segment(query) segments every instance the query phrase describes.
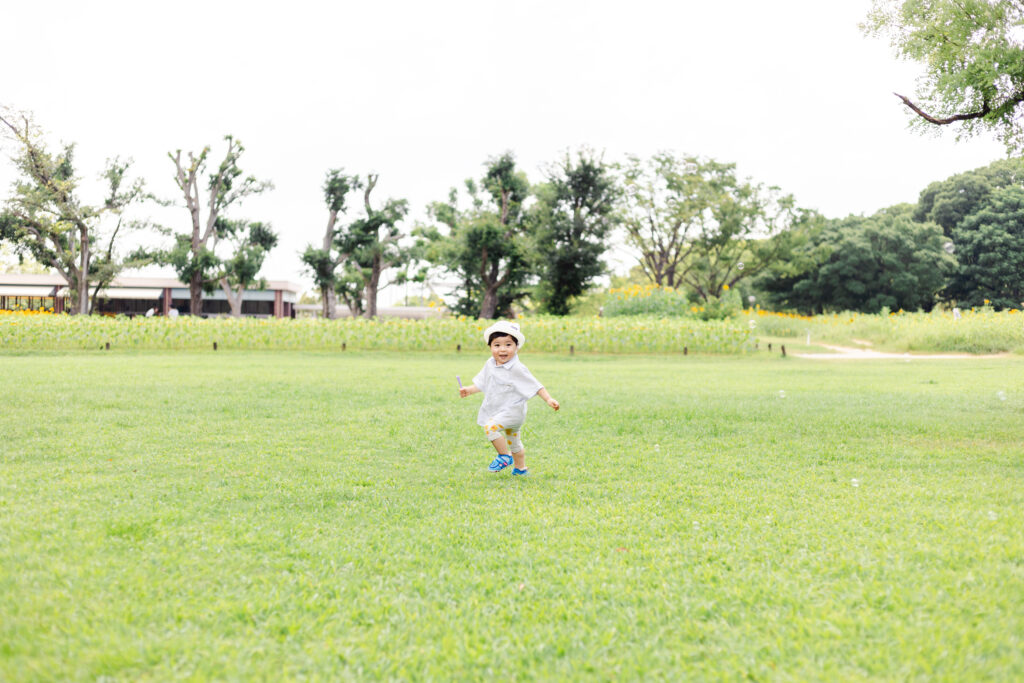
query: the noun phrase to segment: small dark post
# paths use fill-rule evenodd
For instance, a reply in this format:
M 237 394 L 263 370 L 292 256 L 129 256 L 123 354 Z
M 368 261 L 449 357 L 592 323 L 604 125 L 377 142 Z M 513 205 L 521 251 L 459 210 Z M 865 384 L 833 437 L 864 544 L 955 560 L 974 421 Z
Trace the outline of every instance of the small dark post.
M 457 352 L 461 352 L 461 344 L 457 344 L 456 350 Z
M 574 355 L 574 345 L 570 345 L 570 355 Z
M 105 346 L 105 350 L 109 350 L 110 348 L 110 343 L 108 342 L 106 342 Z
M 771 352 L 772 350 L 772 344 L 769 342 L 767 345 L 768 351 Z
M 688 347 L 686 346 L 684 346 L 683 353 L 684 351 L 684 356 L 688 355 Z
M 781 345 L 781 353 L 782 357 L 786 357 L 786 350 L 784 345 Z
M 344 341 L 342 344 L 342 351 L 345 351 L 346 349 L 346 344 Z
M 216 351 L 218 350 L 218 344 L 215 340 L 213 343 L 213 350 Z

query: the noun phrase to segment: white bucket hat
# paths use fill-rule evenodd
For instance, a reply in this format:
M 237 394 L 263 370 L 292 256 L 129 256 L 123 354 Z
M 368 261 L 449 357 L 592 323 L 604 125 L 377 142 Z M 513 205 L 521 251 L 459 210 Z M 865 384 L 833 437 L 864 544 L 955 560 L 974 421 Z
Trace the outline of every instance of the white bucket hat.
M 484 332 L 484 340 L 486 344 L 493 333 L 500 333 L 511 336 L 515 339 L 519 348 L 522 348 L 525 342 L 525 337 L 521 331 L 518 324 L 506 321 L 498 321 L 487 328 Z

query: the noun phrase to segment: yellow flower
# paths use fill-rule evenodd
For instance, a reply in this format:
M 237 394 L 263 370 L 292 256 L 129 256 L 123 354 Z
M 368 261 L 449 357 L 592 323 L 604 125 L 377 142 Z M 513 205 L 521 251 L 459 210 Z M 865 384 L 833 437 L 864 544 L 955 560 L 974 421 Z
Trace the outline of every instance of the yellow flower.
M 730 288 L 728 284 L 724 284 L 726 285 L 723 285 L 723 290 L 725 291 L 729 291 Z

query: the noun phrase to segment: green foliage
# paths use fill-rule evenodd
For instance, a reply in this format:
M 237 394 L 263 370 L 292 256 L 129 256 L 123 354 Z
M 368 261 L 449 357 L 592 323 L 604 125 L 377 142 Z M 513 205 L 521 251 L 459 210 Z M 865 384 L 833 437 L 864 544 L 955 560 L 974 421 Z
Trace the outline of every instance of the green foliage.
M 16 151 L 13 161 L 20 176 L 14 184 L 14 192 L 0 211 L 0 242 L 9 242 L 20 259 L 26 257 L 55 269 L 67 282 L 72 295 L 71 313 L 89 314 L 88 287 L 93 286 L 97 290 L 107 284 L 129 264 L 117 251 L 117 239 L 137 224 L 123 221 L 124 211 L 147 198 L 142 180 L 129 181 L 127 174 L 132 162 L 109 158 L 101 175 L 107 182 L 107 193 L 102 203 L 90 204 L 82 197 L 73 162 L 74 144 L 69 144 L 56 154 L 48 151 L 39 129 L 28 114 L 14 112 L 2 107 L 0 111 L 0 137 L 12 142 Z
M 1024 26 L 1024 3 L 1018 0 L 876 0 L 863 30 L 874 35 L 888 35 L 899 56 L 922 64 L 925 70 L 918 83 L 915 124 L 922 126 L 960 124 L 960 135 L 971 136 L 983 130 L 993 131 L 1012 153 L 1024 150 L 1024 130 L 1021 126 L 1020 105 L 1024 100 L 1024 46 L 1021 39 Z
M 344 274 L 336 285 L 336 291 L 345 298 L 358 299 L 357 290 L 361 292 L 369 317 L 376 315 L 377 294 L 381 275 L 386 270 L 394 268 L 404 269 L 410 264 L 415 250 L 400 243 L 402 235 L 398 225 L 408 213 L 408 204 L 407 200 L 389 198 L 380 209 L 374 209 L 369 202 L 370 193 L 376 184 L 377 175 L 369 175 L 365 197 L 366 216 L 353 222 L 336 236 L 335 243 L 345 263 Z
M 994 192 L 1003 188 L 1024 186 L 1024 158 L 1012 158 L 997 161 L 985 167 L 954 175 L 945 180 L 932 183 L 921 193 L 914 212 L 914 219 L 920 222 L 930 221 L 942 226 L 945 236 L 952 237 L 954 229 L 967 217 L 986 206 Z
M 556 315 L 569 315 L 572 305 L 605 270 L 601 257 L 608 248 L 607 239 L 617 223 L 616 205 L 621 193 L 609 167 L 591 152 L 584 150 L 578 153 L 575 164 L 568 153 L 558 166 L 550 170 L 547 182 L 534 189 L 538 201 L 530 215 L 534 225 L 540 279 L 536 292 L 542 311 Z
M 610 317 L 627 316 L 652 316 L 661 318 L 676 317 L 689 317 L 701 320 L 724 320 L 735 316 L 741 312 L 742 306 L 738 292 L 726 286 L 721 297 L 710 297 L 705 300 L 696 300 L 682 291 L 658 287 L 657 285 L 648 284 L 642 286 L 636 285 L 620 289 L 613 288 L 605 300 L 603 315 Z
M 190 236 L 183 233 L 174 235 L 174 247 L 165 251 L 148 251 L 140 248 L 134 255 L 141 260 L 149 258 L 154 262 L 172 266 L 182 283 L 192 282 L 197 277 L 204 292 L 209 293 L 215 291 L 218 283 L 222 261 L 213 250 L 204 245 L 194 250 Z
M 692 303 L 683 291 L 665 288 L 650 284 L 645 285 L 636 285 L 620 288 L 611 288 L 604 301 L 603 315 L 612 318 L 622 316 L 648 316 L 664 318 L 673 317 L 692 317 L 696 312 L 698 307 Z
M 916 220 L 933 220 L 941 225 L 949 241 L 948 248 L 955 253 L 959 266 L 951 275 L 944 294 L 945 298 L 962 306 L 982 306 L 988 299 L 998 308 L 1015 308 L 1024 298 L 1024 270 L 1021 266 L 1020 194 L 1024 189 L 1024 159 L 1015 158 L 996 162 L 988 166 L 953 176 L 943 181 L 930 184 L 922 193 L 915 215 Z
M 527 295 L 526 284 L 531 275 L 531 256 L 534 247 L 529 224 L 524 219 L 522 205 L 529 194 L 529 184 L 524 173 L 517 170 L 511 152 L 487 161 L 486 171 L 480 185 L 470 179 L 465 184 L 471 207 L 464 209 L 459 207 L 457 190 L 451 191 L 447 202 L 434 202 L 428 209 L 434 225 L 418 227 L 414 233 L 419 239 L 417 248 L 423 259 L 438 268 L 459 278 L 458 299 L 453 308 L 459 314 L 488 318 L 510 314 L 512 304 Z
M 0 615 L 0 679 L 113 680 L 637 680 L 1018 680 L 1024 677 L 1024 579 L 1019 417 L 1024 406 L 1024 360 L 846 364 L 760 358 L 534 356 L 526 346 L 523 359 L 563 404 L 556 414 L 534 400 L 524 437 L 531 474 L 525 479 L 485 472 L 493 451 L 474 422 L 480 397 L 458 400 L 454 376 L 471 377 L 487 354 L 219 353 L 0 354 L 0 464 Z M 408 443 L 431 455 L 412 467 Z M 430 414 L 430 429 L 409 415 Z
M 808 233 L 794 251 L 795 259 L 770 269 L 757 283 L 772 304 L 806 313 L 848 310 L 875 314 L 885 308 L 893 310 L 931 310 L 957 261 L 943 249 L 945 241 L 940 227 L 932 223 L 917 223 L 910 218 L 911 207 L 903 205 L 884 210 L 870 217 L 851 216 L 845 219 L 829 222 L 824 228 Z
M 339 275 L 338 268 L 349 259 L 344 250 L 345 240 L 339 245 L 338 241 L 344 231 L 342 226 L 338 224 L 338 217 L 347 212 L 347 197 L 349 193 L 362 188 L 362 182 L 359 177 L 346 175 L 341 168 L 328 170 L 322 189 L 328 213 L 328 219 L 324 237 L 320 247 L 308 244 L 299 257 L 307 272 L 312 275 L 316 287 L 320 290 L 325 316 L 334 318 L 335 312 L 336 290 L 341 293 L 355 316 L 363 312 L 361 286 L 352 282 L 358 274 L 352 266 L 348 266 L 343 275 Z
M 1008 187 L 994 191 L 983 208 L 963 219 L 952 231 L 959 266 L 947 294 L 963 306 L 979 306 L 990 304 L 997 309 L 1024 307 L 1024 215 L 1024 187 Z
M 336 215 L 340 213 L 345 213 L 347 196 L 350 191 L 362 189 L 362 184 L 358 176 L 349 176 L 344 174 L 342 168 L 328 170 L 323 186 L 324 199 L 330 213 Z
M 241 262 L 232 265 L 239 257 L 240 242 L 232 237 L 238 234 L 240 222 L 228 220 L 225 212 L 248 197 L 273 189 L 272 183 L 244 175 L 238 163 L 245 149 L 240 141 L 229 135 L 224 138 L 227 144 L 224 157 L 216 171 L 208 174 L 206 194 L 200 195 L 198 180 L 206 171 L 210 149 L 208 145 L 197 155 L 189 151 L 187 161 L 183 160 L 181 150 L 168 154 L 176 169 L 175 180 L 190 216 L 190 231 L 175 234 L 173 246 L 160 250 L 140 250 L 136 256 L 147 257 L 154 262 L 172 266 L 181 281 L 189 285 L 192 314 L 199 314 L 201 291 L 211 292 L 225 275 L 236 268 L 248 268 Z M 225 258 L 217 254 L 216 245 L 218 240 L 235 245 L 236 251 Z M 206 203 L 206 218 L 202 218 L 201 207 L 205 197 Z M 243 258 L 244 264 L 251 264 L 251 255 Z
M 328 317 L 334 317 L 333 294 L 339 296 L 348 306 L 353 315 L 375 315 L 377 294 L 381 273 L 392 268 L 406 269 L 413 258 L 413 249 L 400 244 L 401 233 L 397 225 L 408 214 L 408 202 L 403 199 L 388 199 L 380 209 L 374 209 L 369 199 L 379 177 L 368 173 L 365 185 L 358 176 L 347 176 L 339 169 L 331 169 L 327 174 L 323 189 L 329 215 L 322 249 L 309 244 L 300 257 L 328 303 L 325 313 Z M 365 216 L 345 225 L 338 222 L 338 217 L 346 211 L 346 199 L 348 192 L 364 189 Z M 403 271 L 401 281 L 408 275 Z
M 335 276 L 335 269 L 336 265 L 329 251 L 317 248 L 308 244 L 305 250 L 300 257 L 309 272 L 313 277 L 314 282 L 318 288 L 329 286 L 333 287 L 333 283 Z
M 278 237 L 269 224 L 260 222 L 225 221 L 222 233 L 217 238 L 232 243 L 232 254 L 222 261 L 219 280 L 223 280 L 232 288 L 240 292 L 258 283 L 258 274 L 268 253 L 278 243 Z
M 718 297 L 745 279 L 752 278 L 783 256 L 788 243 L 781 239 L 772 239 L 803 223 L 817 219 L 814 213 L 798 209 L 792 196 L 779 194 L 778 188 L 752 184 L 735 176 L 735 165 L 692 157 L 678 157 L 663 151 L 646 162 L 632 156 L 623 169 L 625 188 L 624 224 L 628 244 L 640 253 L 640 262 L 651 283 L 675 289 L 685 287 L 703 301 Z

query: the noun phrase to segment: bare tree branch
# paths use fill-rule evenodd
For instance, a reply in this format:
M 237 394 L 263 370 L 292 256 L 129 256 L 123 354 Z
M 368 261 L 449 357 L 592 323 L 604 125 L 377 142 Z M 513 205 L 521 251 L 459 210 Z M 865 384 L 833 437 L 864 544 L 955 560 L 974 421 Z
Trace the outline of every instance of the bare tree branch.
M 930 123 L 937 125 L 946 125 L 960 121 L 982 118 L 991 112 L 990 108 L 987 101 L 983 103 L 982 110 L 965 114 L 958 114 L 950 117 L 942 118 L 935 117 L 925 112 L 916 105 L 908 98 L 898 93 L 893 93 L 902 100 L 904 104 L 922 118 Z

